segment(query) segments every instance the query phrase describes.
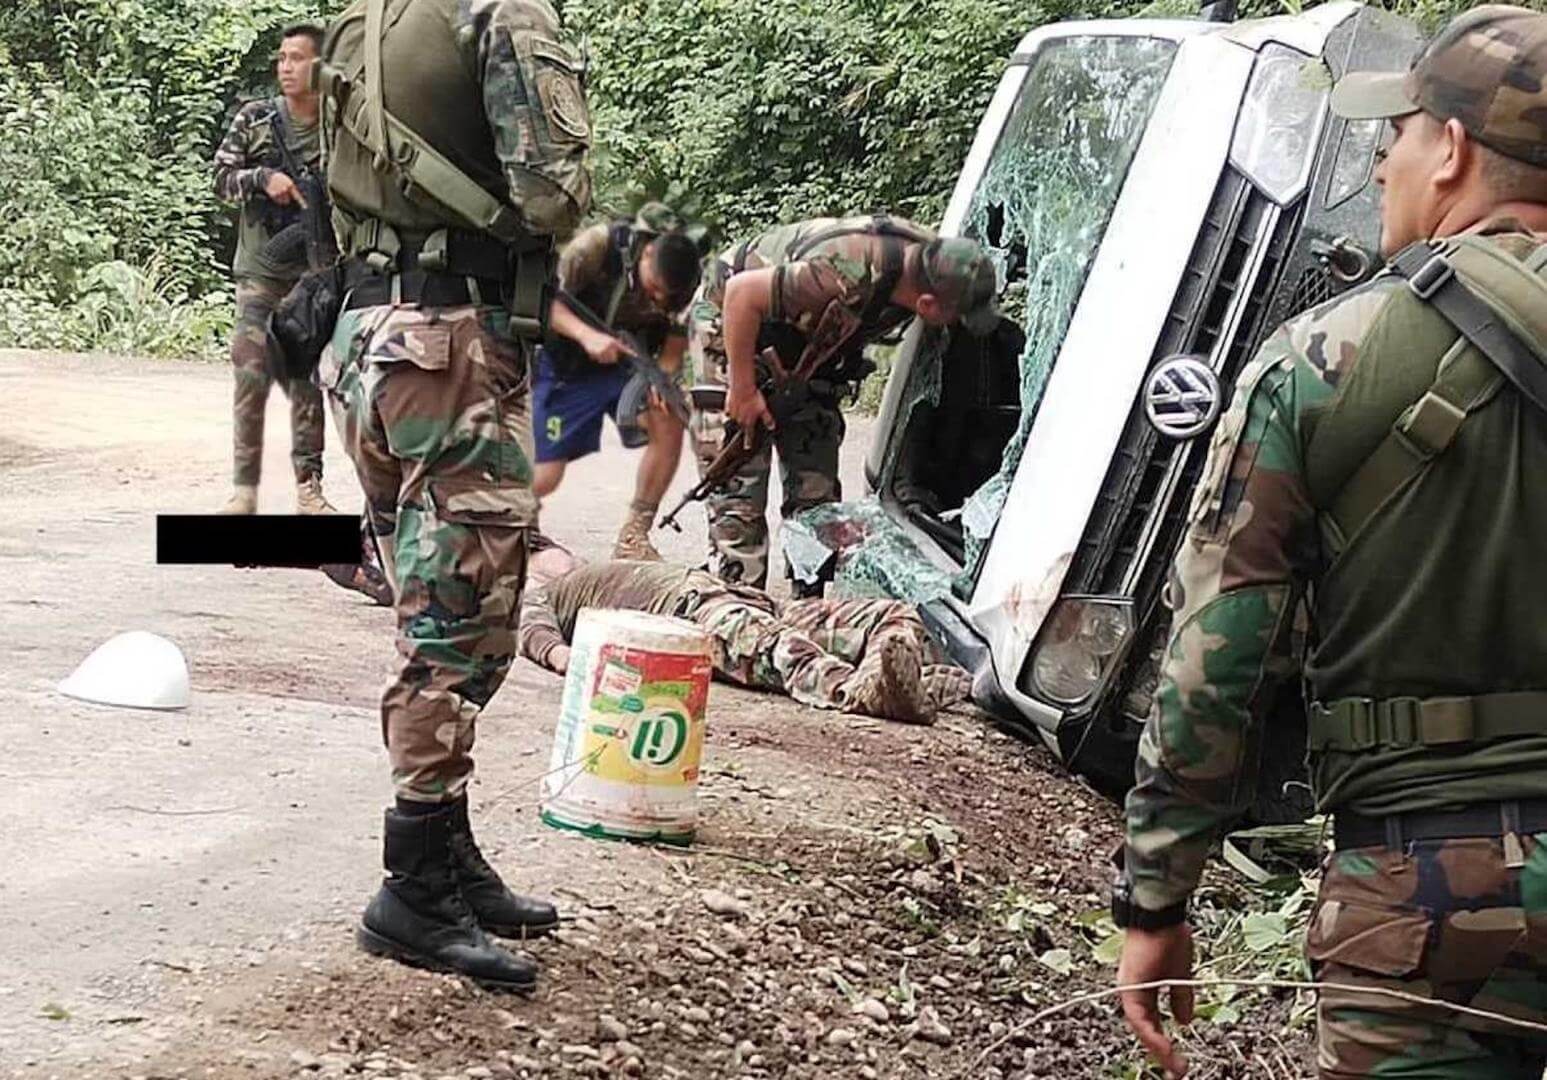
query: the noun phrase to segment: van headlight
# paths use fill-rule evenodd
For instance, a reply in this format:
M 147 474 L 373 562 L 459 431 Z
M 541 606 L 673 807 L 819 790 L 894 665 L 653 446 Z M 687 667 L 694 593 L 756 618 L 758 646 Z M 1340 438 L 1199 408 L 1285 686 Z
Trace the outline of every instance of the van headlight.
M 1325 64 L 1287 46 L 1271 43 L 1259 53 L 1238 119 L 1230 153 L 1230 163 L 1249 178 L 1263 193 L 1280 205 L 1287 205 L 1305 191 L 1326 112 L 1330 80 Z
M 1059 601 L 1038 638 L 1030 660 L 1030 669 L 1035 691 L 1048 700 L 1066 706 L 1079 705 L 1091 697 L 1104 683 L 1134 632 L 1134 618 L 1131 601 L 1072 597 Z

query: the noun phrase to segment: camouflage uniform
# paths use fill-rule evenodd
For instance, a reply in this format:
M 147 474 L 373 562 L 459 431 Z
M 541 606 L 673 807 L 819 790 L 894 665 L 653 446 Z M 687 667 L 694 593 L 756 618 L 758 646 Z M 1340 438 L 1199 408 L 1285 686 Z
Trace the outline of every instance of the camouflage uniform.
M 866 671 L 866 658 L 889 642 L 917 656 L 937 708 L 953 704 L 965 695 L 963 682 L 925 665 L 933 647 L 914 608 L 896 601 L 807 599 L 781 605 L 762 590 L 726 582 L 704 571 L 666 564 L 617 560 L 579 567 L 530 592 L 524 603 L 518 642 L 522 655 L 551 670 L 551 652 L 571 640 L 579 611 L 587 607 L 643 611 L 689 619 L 705 629 L 713 641 L 715 674 L 726 681 L 752 688 L 785 693 L 808 706 L 846 709 L 845 682 Z
M 1547 581 L 1534 568 L 1547 534 L 1547 497 L 1536 484 L 1498 487 L 1499 463 L 1547 462 L 1547 420 L 1507 387 L 1469 418 L 1462 436 L 1346 540 L 1335 509 L 1337 495 L 1400 415 L 1432 384 L 1458 333 L 1396 277 L 1383 276 L 1280 327 L 1241 374 L 1194 499 L 1169 589 L 1175 616 L 1154 709 L 1140 741 L 1136 785 L 1127 798 L 1126 884 L 1135 906 L 1150 913 L 1177 909 L 1196 887 L 1210 844 L 1251 799 L 1263 733 L 1279 688 L 1302 673 L 1315 700 L 1429 698 L 1538 686 L 1547 655 L 1547 636 L 1537 615 L 1547 604 Z M 1547 1004 L 1547 851 L 1525 836 L 1525 867 L 1508 868 L 1497 837 L 1409 841 L 1398 851 L 1381 846 L 1340 850 L 1327 864 L 1307 946 L 1320 978 L 1334 982 L 1390 987 L 1542 1020 Z M 1540 796 L 1547 787 L 1547 728 L 1500 742 L 1426 747 L 1376 745 L 1356 753 L 1312 744 L 1311 770 L 1320 810 L 1378 818 Z M 1540 1076 L 1547 1043 L 1522 1039 L 1520 1031 L 1358 993 L 1329 991 L 1321 997 L 1319 1063 L 1323 1076 Z M 1512 221 L 1496 220 L 1479 228 L 1500 247 L 1524 259 L 1543 243 Z M 1309 607 L 1314 643 L 1302 660 L 1295 650 L 1294 622 L 1303 604 Z M 1500 657 L 1498 632 L 1507 625 L 1511 657 Z M 1506 580 L 1515 597 L 1505 605 L 1498 590 Z M 1437 632 L 1436 611 L 1455 623 Z
M 530 528 L 535 521 L 529 379 L 533 340 L 516 335 L 508 311 L 493 295 L 480 302 L 449 306 L 347 304 L 318 372 L 365 493 L 368 517 L 396 595 L 397 670 L 382 699 L 383 731 L 400 800 L 446 804 L 460 798 L 469 780 L 475 719 L 502 683 L 514 655 Z M 557 14 L 545 0 L 413 0 L 398 6 L 383 40 L 384 69 L 404 74 L 386 81 L 386 109 L 507 200 L 533 236 L 563 237 L 589 206 L 589 181 L 583 162 L 590 135 L 575 53 L 562 40 Z M 343 249 L 360 253 L 359 224 L 375 218 L 406 236 L 461 224 L 429 200 L 410 198 L 391 176 L 376 172 L 360 143 L 329 134 L 329 182 Z M 331 30 L 324 58 L 343 67 L 363 53 L 362 5 L 356 3 Z
M 726 385 L 729 373 L 720 312 L 726 283 L 734 272 L 781 266 L 768 322 L 784 324 L 808 337 L 830 302 L 837 301 L 866 318 L 857 335 L 867 342 L 902 324 L 912 313 L 888 302 L 892 286 L 881 271 L 885 240 L 877 235 L 851 231 L 814 245 L 796 262 L 789 257 L 819 233 L 843 224 L 862 230 L 872 219 L 818 219 L 775 228 L 713 259 L 690 311 L 689 346 L 698 381 Z M 781 517 L 842 498 L 837 461 L 846 426 L 838 403 L 853 379 L 829 363 L 812 375 L 807 392 L 779 420 L 769 446 L 749 462 L 729 486 L 706 499 L 712 563 L 722 578 L 762 587 L 767 581 L 769 540 L 766 513 L 772 455 L 778 452 L 783 492 Z M 700 411 L 689 427 L 701 471 L 711 463 L 723 444 L 724 414 Z M 759 359 L 759 378 L 768 374 Z
M 237 317 L 230 348 L 235 380 L 233 409 L 234 484 L 256 487 L 260 477 L 266 403 L 273 383 L 267 360 L 266 328 L 269 315 L 306 269 L 304 258 L 297 264 L 276 264 L 262 249 L 272 237 L 257 211 L 268 200 L 263 188 L 274 173 L 286 171 L 274 118 L 285 106 L 282 98 L 251 102 L 238 111 L 215 154 L 215 186 L 218 197 L 242 207 L 232 271 L 236 281 Z M 322 475 L 324 419 L 320 390 L 305 380 L 293 380 L 282 386 L 290 401 L 293 466 L 297 482 Z M 320 146 L 316 124 L 303 127 L 285 115 L 293 156 L 314 168 L 320 163 Z
M 399 633 L 397 672 L 382 698 L 383 733 L 400 796 L 431 802 L 457 797 L 470 775 L 474 720 L 502 683 L 514 654 L 514 635 L 525 571 L 527 530 L 537 510 L 531 490 L 531 442 L 526 348 L 509 334 L 508 317 L 501 309 L 467 306 L 433 311 L 373 307 L 344 312 L 319 374 L 333 402 L 335 421 L 360 478 L 372 530 L 380 543 L 385 570 L 395 589 Z

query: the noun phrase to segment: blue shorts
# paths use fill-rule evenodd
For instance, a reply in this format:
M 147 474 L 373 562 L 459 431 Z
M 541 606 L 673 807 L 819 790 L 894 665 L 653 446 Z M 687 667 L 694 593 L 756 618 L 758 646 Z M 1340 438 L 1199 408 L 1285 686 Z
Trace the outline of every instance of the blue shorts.
M 619 399 L 631 376 L 629 365 L 590 365 L 576 377 L 561 378 L 549 353 L 544 348 L 538 352 L 533 392 L 533 427 L 537 462 L 573 461 L 599 450 L 604 418 L 610 415 L 616 424 Z

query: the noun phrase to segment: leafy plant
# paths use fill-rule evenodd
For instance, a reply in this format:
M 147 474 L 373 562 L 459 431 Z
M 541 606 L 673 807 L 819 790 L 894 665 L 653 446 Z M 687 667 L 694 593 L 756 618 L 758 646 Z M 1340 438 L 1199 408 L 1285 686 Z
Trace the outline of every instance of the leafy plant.
M 569 0 L 564 9 L 571 28 L 589 37 L 599 211 L 627 212 L 648 198 L 664 198 L 712 228 L 719 245 L 788 219 L 889 210 L 931 225 L 938 220 L 983 109 L 1018 38 L 1044 22 L 1068 18 L 1190 13 L 1189 0 L 1039 0 L 1028 5 L 1011 0 L 773 0 L 752 6 L 725 0 Z M 225 288 L 232 213 L 213 196 L 209 158 L 239 100 L 270 92 L 270 60 L 282 25 L 335 14 L 343 0 L 9 0 L 0 7 L 0 206 L 0 338 L 11 344 L 76 348 L 124 341 L 180 351 L 212 329 L 210 299 Z M 1458 0 L 1389 0 L 1388 6 L 1433 28 L 1467 6 Z M 105 266 L 130 266 L 155 284 L 149 291 L 117 288 Z M 1243 16 L 1293 11 L 1301 0 L 1245 0 Z M 184 337 L 153 328 L 159 319 L 181 317 L 191 324 Z M 868 402 L 879 399 L 876 378 L 863 391 Z

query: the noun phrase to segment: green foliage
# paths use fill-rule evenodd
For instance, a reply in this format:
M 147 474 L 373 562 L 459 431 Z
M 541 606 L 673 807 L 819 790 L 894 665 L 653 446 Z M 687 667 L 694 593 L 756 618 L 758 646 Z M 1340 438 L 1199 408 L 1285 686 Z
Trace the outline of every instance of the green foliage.
M 12 211 L 0 216 L 0 345 L 141 349 L 166 353 L 205 352 L 214 300 L 225 304 L 223 257 L 229 246 L 229 212 L 213 196 L 210 158 L 237 98 L 263 88 L 279 27 L 316 12 L 302 0 L 14 0 L 0 9 L 0 204 Z M 156 325 L 180 319 L 188 324 L 181 330 Z
M 670 185 L 701 194 L 701 213 L 728 238 L 778 222 L 823 214 L 888 210 L 928 222 L 938 219 L 983 107 L 1011 50 L 1022 34 L 1048 19 L 1131 12 L 1137 5 L 1100 5 L 1073 0 L 1029 6 L 1005 0 L 856 0 L 836 6 L 789 0 L 747 6 L 723 0 L 591 2 L 567 8 L 574 25 L 587 35 L 594 65 L 591 86 L 596 117 L 598 200 L 610 208 L 638 202 L 641 192 L 658 192 Z
M 80 350 L 84 348 L 127 354 L 215 359 L 225 355 L 234 316 L 232 295 L 219 289 L 194 297 L 164 272 L 162 261 L 156 259 L 142 268 L 117 260 L 99 262 L 80 276 L 75 297 L 67 304 L 57 304 L 42 296 L 0 286 L 0 346 Z
M 716 228 L 721 241 L 794 218 L 885 209 L 931 224 L 940 216 L 984 105 L 1019 37 L 1043 22 L 1066 18 L 1188 14 L 1190 0 L 1041 0 L 842 0 L 773 0 L 751 5 L 724 0 L 568 0 L 565 17 L 590 43 L 599 204 L 605 211 L 626 211 L 649 197 L 663 197 Z M 333 14 L 344 0 L 8 0 L 0 6 L 0 207 L 0 344 L 92 347 L 187 348 L 182 337 L 144 331 L 146 312 L 185 309 L 194 341 L 205 338 L 213 298 L 225 284 L 233 215 L 214 198 L 209 159 L 238 100 L 268 92 L 270 59 L 283 24 Z M 1388 6 L 1433 28 L 1468 5 L 1460 0 L 1388 0 Z M 1301 9 L 1301 0 L 1245 0 L 1242 16 Z M 121 279 L 126 265 L 147 286 L 127 290 L 103 284 Z

